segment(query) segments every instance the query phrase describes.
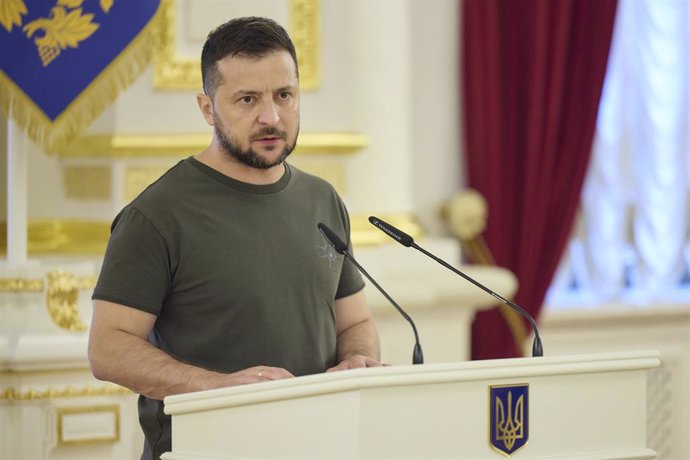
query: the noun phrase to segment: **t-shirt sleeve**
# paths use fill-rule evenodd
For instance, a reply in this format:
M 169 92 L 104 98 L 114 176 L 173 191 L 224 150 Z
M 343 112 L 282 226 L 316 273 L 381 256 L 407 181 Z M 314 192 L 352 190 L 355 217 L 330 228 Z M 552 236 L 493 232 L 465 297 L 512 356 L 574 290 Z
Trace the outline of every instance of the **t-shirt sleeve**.
M 336 294 L 335 299 L 343 298 L 356 293 L 363 289 L 365 284 L 361 274 L 354 264 L 347 258 L 343 256 L 343 265 L 340 279 Z M 338 198 L 340 214 L 347 237 L 348 252 L 354 256 L 351 239 L 351 233 L 349 216 L 346 207 L 340 198 Z
M 135 207 L 128 206 L 115 219 L 112 226 L 111 233 L 96 287 L 93 294 L 93 299 L 105 300 L 135 308 L 158 315 L 171 284 L 171 269 L 169 253 L 165 240 L 159 231 L 147 217 Z

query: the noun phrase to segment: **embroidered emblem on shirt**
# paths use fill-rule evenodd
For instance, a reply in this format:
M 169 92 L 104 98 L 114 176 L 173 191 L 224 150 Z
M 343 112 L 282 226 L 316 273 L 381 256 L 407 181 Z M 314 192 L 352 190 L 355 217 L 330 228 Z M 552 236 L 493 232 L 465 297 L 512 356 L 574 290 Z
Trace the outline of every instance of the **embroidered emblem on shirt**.
M 322 258 L 328 259 L 327 260 L 330 268 L 335 270 L 337 266 L 338 255 L 334 249 L 326 240 L 322 234 L 322 240 L 321 244 L 317 246 L 318 251 L 320 260 Z

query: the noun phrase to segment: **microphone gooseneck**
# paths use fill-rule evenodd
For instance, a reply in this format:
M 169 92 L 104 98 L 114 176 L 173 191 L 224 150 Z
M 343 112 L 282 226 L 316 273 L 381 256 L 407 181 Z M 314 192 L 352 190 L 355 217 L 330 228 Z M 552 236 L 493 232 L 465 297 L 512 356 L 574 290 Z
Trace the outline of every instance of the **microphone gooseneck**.
M 329 227 L 322 223 L 318 223 L 317 227 L 326 240 L 337 253 L 343 255 L 351 261 L 355 266 L 381 293 L 398 311 L 410 324 L 413 330 L 415 339 L 415 344 L 413 352 L 413 364 L 423 364 L 423 354 L 419 339 L 417 328 L 411 318 L 387 293 L 368 273 L 354 258 L 347 249 L 347 246 Z
M 505 305 L 515 310 L 529 322 L 535 334 L 532 349 L 532 357 L 543 357 L 543 347 L 536 323 L 531 315 L 525 310 L 516 304 L 506 299 L 449 264 L 443 260 L 416 244 L 411 236 L 404 232 L 374 216 L 370 216 L 368 220 L 373 225 L 401 244 L 407 247 L 412 247 L 426 255 L 442 265 L 491 295 Z

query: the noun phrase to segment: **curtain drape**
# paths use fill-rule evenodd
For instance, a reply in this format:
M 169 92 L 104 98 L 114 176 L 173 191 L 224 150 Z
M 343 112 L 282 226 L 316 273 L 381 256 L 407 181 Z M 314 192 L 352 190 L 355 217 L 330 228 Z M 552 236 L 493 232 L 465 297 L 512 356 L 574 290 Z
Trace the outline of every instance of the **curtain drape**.
M 513 271 L 519 280 L 519 289 L 514 300 L 536 318 L 571 230 L 590 153 L 611 39 L 616 7 L 616 0 L 464 0 L 462 11 L 462 88 L 467 185 L 483 194 L 488 203 L 489 213 L 485 238 L 497 264 Z M 483 359 L 521 356 L 511 332 L 498 309 L 477 313 L 472 329 L 472 359 Z
M 578 274 L 578 286 L 596 299 L 644 303 L 661 299 L 676 291 L 685 268 L 683 252 L 688 240 L 688 191 L 690 184 L 690 95 L 690 3 L 676 0 L 621 0 L 619 6 L 590 165 L 583 195 L 584 234 L 582 238 L 587 264 Z

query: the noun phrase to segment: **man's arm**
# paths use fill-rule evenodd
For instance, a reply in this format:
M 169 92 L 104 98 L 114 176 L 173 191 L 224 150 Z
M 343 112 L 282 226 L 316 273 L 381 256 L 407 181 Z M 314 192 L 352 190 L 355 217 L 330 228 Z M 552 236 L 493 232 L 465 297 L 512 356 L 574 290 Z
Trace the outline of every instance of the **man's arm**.
M 337 358 L 338 364 L 327 371 L 332 371 L 363 367 L 371 367 L 380 366 L 380 357 L 379 340 L 376 326 L 370 311 L 367 306 L 363 289 L 354 294 L 335 301 L 335 310 L 337 337 Z
M 89 338 L 88 355 L 92 373 L 97 379 L 111 381 L 153 399 L 161 400 L 168 395 L 291 377 L 290 373 L 284 369 L 264 366 L 259 366 L 228 374 L 208 370 L 179 362 L 147 341 L 156 319 L 154 315 L 122 305 L 95 299 L 93 306 L 93 316 Z

